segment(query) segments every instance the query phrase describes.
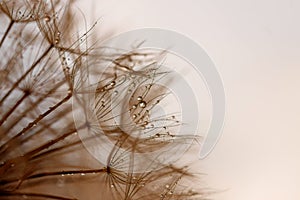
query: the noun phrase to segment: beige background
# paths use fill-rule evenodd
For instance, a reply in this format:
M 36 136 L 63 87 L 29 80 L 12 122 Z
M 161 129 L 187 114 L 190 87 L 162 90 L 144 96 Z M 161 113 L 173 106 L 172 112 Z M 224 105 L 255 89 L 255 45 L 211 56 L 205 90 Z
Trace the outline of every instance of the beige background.
M 105 33 L 109 30 L 113 30 L 117 33 L 138 28 L 149 27 L 157 27 L 169 29 L 185 34 L 202 46 L 214 61 L 223 79 L 227 98 L 227 115 L 223 135 L 213 152 L 199 164 L 199 171 L 206 173 L 204 178 L 207 185 L 223 192 L 213 196 L 214 200 L 264 200 L 268 199 L 277 200 L 287 199 L 292 200 L 300 199 L 300 116 L 300 11 L 300 1 L 296 0 L 189 0 L 172 0 L 157 1 L 152 0 L 91 0 L 77 3 L 80 8 L 88 12 L 87 21 L 91 22 L 100 18 L 98 29 Z

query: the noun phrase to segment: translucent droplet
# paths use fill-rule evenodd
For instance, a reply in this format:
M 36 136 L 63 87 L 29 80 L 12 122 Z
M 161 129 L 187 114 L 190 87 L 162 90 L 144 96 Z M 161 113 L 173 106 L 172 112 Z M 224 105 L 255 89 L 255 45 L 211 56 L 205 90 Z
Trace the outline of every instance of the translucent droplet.
M 118 91 L 114 91 L 114 95 L 118 95 Z
M 46 21 L 44 22 L 49 22 L 51 20 L 50 16 L 45 16 L 44 20 Z
M 145 108 L 147 105 L 145 101 L 141 101 L 139 104 L 139 105 L 141 108 Z
M 114 188 L 115 187 L 114 184 L 110 184 L 112 185 L 109 187 Z
M 115 86 L 116 82 L 115 81 L 111 81 L 110 86 Z
M 79 174 L 82 176 L 83 176 L 87 175 L 84 173 Z
M 142 101 L 143 99 L 143 97 L 142 96 L 138 96 L 137 99 L 138 101 Z
M 137 115 L 135 113 L 132 117 L 134 118 L 132 119 L 136 119 L 137 117 Z

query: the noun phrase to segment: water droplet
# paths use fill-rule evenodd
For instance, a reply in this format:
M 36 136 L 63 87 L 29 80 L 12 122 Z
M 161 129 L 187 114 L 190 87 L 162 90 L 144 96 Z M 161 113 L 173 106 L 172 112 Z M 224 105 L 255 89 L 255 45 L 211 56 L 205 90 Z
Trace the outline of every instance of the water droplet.
M 165 188 L 169 188 L 170 187 L 167 183 L 165 186 Z
M 111 184 L 111 188 L 114 188 L 115 187 L 114 184 Z
M 84 173 L 79 174 L 82 176 L 83 176 L 87 175 Z
M 132 117 L 134 118 L 132 119 L 136 119 L 137 117 L 137 115 L 135 113 Z
M 118 95 L 118 91 L 114 91 L 114 95 Z
M 133 110 L 134 109 L 138 107 L 135 105 L 132 106 Z
M 141 101 L 139 104 L 139 105 L 141 108 L 145 108 L 147 105 L 145 101 Z
M 110 86 L 115 86 L 116 82 L 115 81 L 111 81 Z
M 45 16 L 44 20 L 46 21 L 44 22 L 49 22 L 51 20 L 50 16 Z
M 170 191 L 167 193 L 172 194 L 173 194 L 173 191 Z
M 138 96 L 137 99 L 138 101 L 142 101 L 143 99 L 143 97 L 142 96 Z

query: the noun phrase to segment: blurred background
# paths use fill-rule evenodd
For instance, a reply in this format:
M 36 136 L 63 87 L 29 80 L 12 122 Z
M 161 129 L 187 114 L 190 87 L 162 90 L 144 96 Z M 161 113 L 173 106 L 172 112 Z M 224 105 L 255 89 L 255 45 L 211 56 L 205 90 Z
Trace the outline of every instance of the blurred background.
M 183 1 L 175 0 L 154 1 L 150 0 L 89 0 L 87 1 L 77 1 L 78 6 L 86 15 L 86 20 L 90 24 L 99 19 L 97 27 L 100 36 L 107 36 L 138 28 L 153 27 L 173 30 L 188 36 L 204 48 L 215 64 L 223 80 L 227 101 L 226 119 L 223 134 L 212 153 L 198 164 L 199 172 L 206 174 L 203 178 L 207 186 L 221 192 L 210 196 L 216 200 L 263 200 L 300 199 L 300 90 L 300 1 L 296 0 L 226 0 L 187 0 Z

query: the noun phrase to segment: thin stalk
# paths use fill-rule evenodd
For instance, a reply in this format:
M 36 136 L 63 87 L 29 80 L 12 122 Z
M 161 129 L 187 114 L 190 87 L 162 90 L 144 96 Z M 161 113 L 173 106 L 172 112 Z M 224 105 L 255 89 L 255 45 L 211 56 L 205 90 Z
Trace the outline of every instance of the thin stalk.
M 25 199 L 26 198 L 42 198 L 60 200 L 78 200 L 75 198 L 71 198 L 59 196 L 46 194 L 33 193 L 19 192 L 0 192 L 0 198 L 1 196 L 8 197 L 16 197 Z
M 1 183 L 5 185 L 9 184 L 12 184 L 16 182 L 22 182 L 26 180 L 27 181 L 42 178 L 46 178 L 58 176 L 66 176 L 81 175 L 85 175 L 92 174 L 103 173 L 107 172 L 107 168 L 105 166 L 104 168 L 98 169 L 79 170 L 69 170 L 63 171 L 65 170 L 60 171 L 48 172 L 44 172 L 25 177 L 22 180 L 18 179 L 8 180 L 4 182 Z
M 5 114 L 4 115 L 0 121 L 0 127 L 7 119 L 14 111 L 22 102 L 25 98 L 29 96 L 30 93 L 26 92 L 22 95 L 22 96 L 10 110 Z
M 50 45 L 46 50 L 39 58 L 39 59 L 35 61 L 29 69 L 16 81 L 11 88 L 4 96 L 1 100 L 0 102 L 0 106 L 2 105 L 5 100 L 18 86 L 23 79 L 38 65 L 42 60 L 50 51 L 54 46 L 52 45 Z
M 72 93 L 70 92 L 69 94 L 56 104 L 48 109 L 47 111 L 39 115 L 36 119 L 31 122 L 17 134 L 0 147 L 1 152 L 0 153 L 1 154 L 5 152 L 10 145 L 12 143 L 19 137 L 25 133 L 29 130 L 44 118 L 48 115 L 54 111 L 60 106 L 65 103 L 72 97 Z
M 16 22 L 13 20 L 11 20 L 8 27 L 5 32 L 0 42 L 0 48 L 1 48 L 8 34 L 13 26 L 13 24 Z
M 29 107 L 25 110 L 23 112 L 18 118 L 14 120 L 12 124 L 9 125 L 5 128 L 7 133 L 8 131 L 9 133 L 9 129 L 10 130 L 22 119 L 27 115 L 25 114 L 27 114 L 36 107 L 42 102 L 44 101 L 46 97 L 47 97 L 53 93 L 61 86 L 66 82 L 64 81 L 59 82 L 57 85 L 56 85 L 48 92 L 46 93 L 42 96 L 36 101 L 34 102 L 32 106 Z

